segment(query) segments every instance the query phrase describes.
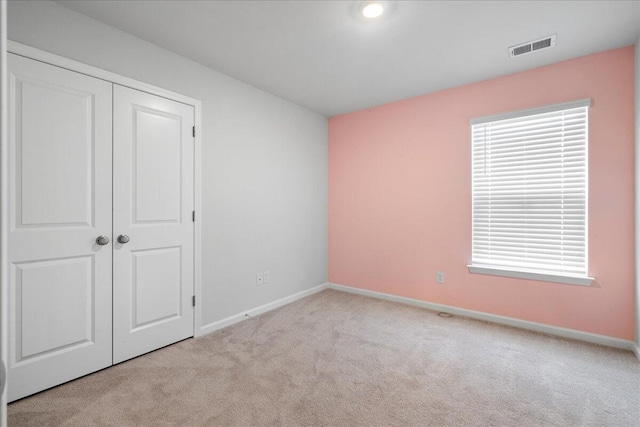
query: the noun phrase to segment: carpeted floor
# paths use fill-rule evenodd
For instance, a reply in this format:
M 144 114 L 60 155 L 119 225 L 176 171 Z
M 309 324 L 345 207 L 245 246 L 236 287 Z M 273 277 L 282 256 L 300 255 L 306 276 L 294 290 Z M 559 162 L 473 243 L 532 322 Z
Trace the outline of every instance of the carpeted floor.
M 9 405 L 9 426 L 268 426 L 273 425 L 304 426 L 640 426 L 640 363 L 631 353 L 458 317 L 443 318 L 431 311 L 329 290 L 324 291 L 295 303 L 206 336 L 184 341 Z

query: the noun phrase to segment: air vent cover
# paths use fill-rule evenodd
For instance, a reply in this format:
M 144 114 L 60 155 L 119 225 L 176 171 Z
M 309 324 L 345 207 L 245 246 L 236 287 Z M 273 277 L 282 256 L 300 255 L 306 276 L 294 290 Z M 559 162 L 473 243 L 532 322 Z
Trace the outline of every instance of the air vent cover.
M 556 34 L 549 36 L 536 40 L 515 46 L 509 48 L 510 57 L 514 57 L 534 52 L 536 51 L 550 48 L 555 47 L 556 43 Z

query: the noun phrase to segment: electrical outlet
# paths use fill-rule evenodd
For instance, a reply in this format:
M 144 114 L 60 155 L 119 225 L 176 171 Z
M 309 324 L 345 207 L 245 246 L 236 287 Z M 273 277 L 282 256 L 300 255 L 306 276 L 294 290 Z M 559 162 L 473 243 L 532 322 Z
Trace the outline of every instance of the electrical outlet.
M 263 274 L 263 283 L 265 284 L 269 283 L 269 271 L 265 271 Z
M 263 273 L 261 272 L 259 273 L 257 273 L 256 284 L 257 286 L 261 286 L 264 282 L 262 281 L 264 280 Z
M 443 271 L 437 271 L 436 276 L 436 282 L 440 284 L 442 284 L 445 282 L 445 278 L 444 273 Z

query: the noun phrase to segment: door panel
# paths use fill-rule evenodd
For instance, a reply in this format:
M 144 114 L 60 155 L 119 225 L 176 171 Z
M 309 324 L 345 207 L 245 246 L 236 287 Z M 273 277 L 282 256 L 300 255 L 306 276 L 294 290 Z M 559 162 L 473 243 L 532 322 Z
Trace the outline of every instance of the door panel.
M 14 264 L 15 269 L 16 303 L 16 339 L 21 349 L 17 363 L 42 355 L 65 349 L 92 341 L 94 332 L 92 311 L 93 295 L 93 256 L 84 256 L 75 258 L 18 264 Z M 65 304 L 50 304 L 57 299 L 65 300 Z M 77 307 L 75 310 L 67 310 L 67 306 Z M 50 277 L 55 277 L 56 281 L 50 281 Z
M 132 330 L 149 326 L 162 321 L 178 318 L 182 315 L 182 280 L 180 276 L 181 264 L 181 247 L 153 249 L 131 252 L 134 275 L 132 282 L 133 294 L 133 308 L 134 312 Z
M 159 111 L 150 110 L 143 107 L 134 105 L 133 110 L 137 133 L 133 141 L 134 196 L 134 220 L 135 224 L 160 222 L 173 223 L 181 223 L 181 195 L 182 161 L 181 140 L 182 122 L 181 117 Z
M 194 140 L 192 133 L 194 118 L 193 107 L 114 84 L 114 236 L 129 235 L 129 243 L 114 243 L 114 364 L 186 338 L 193 336 L 194 311 L 191 302 L 194 289 L 194 228 L 191 216 L 194 204 Z
M 16 194 L 20 203 L 15 206 L 22 210 L 18 217 L 20 226 L 58 224 L 91 224 L 91 202 L 92 182 L 91 171 L 92 145 L 76 143 L 86 138 L 85 132 L 91 129 L 92 96 L 88 93 L 43 82 L 18 78 L 16 88 L 17 94 L 22 104 L 29 107 L 22 110 L 20 133 L 20 151 L 15 154 L 22 158 L 17 163 L 17 172 L 22 178 L 15 183 L 19 186 Z M 64 203 L 54 203 L 60 195 L 60 189 L 75 195 Z M 59 135 L 65 138 L 57 138 L 56 144 L 52 144 L 49 135 Z M 29 165 L 48 165 L 45 167 L 29 167 Z
M 111 239 L 112 221 L 112 84 L 80 74 L 11 54 L 8 61 L 9 79 L 9 244 L 10 283 L 9 290 L 10 345 L 9 350 L 9 400 L 14 400 L 111 365 L 112 361 L 112 257 L 111 244 L 100 246 L 95 243 L 96 236 L 105 235 Z

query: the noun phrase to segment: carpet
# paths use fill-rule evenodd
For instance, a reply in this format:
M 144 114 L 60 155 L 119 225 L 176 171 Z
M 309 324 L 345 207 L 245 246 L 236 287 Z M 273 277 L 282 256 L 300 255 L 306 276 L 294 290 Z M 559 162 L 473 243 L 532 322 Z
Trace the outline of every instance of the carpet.
M 460 317 L 442 318 L 432 311 L 327 289 L 312 296 L 197 339 L 189 339 L 19 401 L 9 405 L 9 426 L 452 426 L 640 426 L 640 365 L 633 353 Z

